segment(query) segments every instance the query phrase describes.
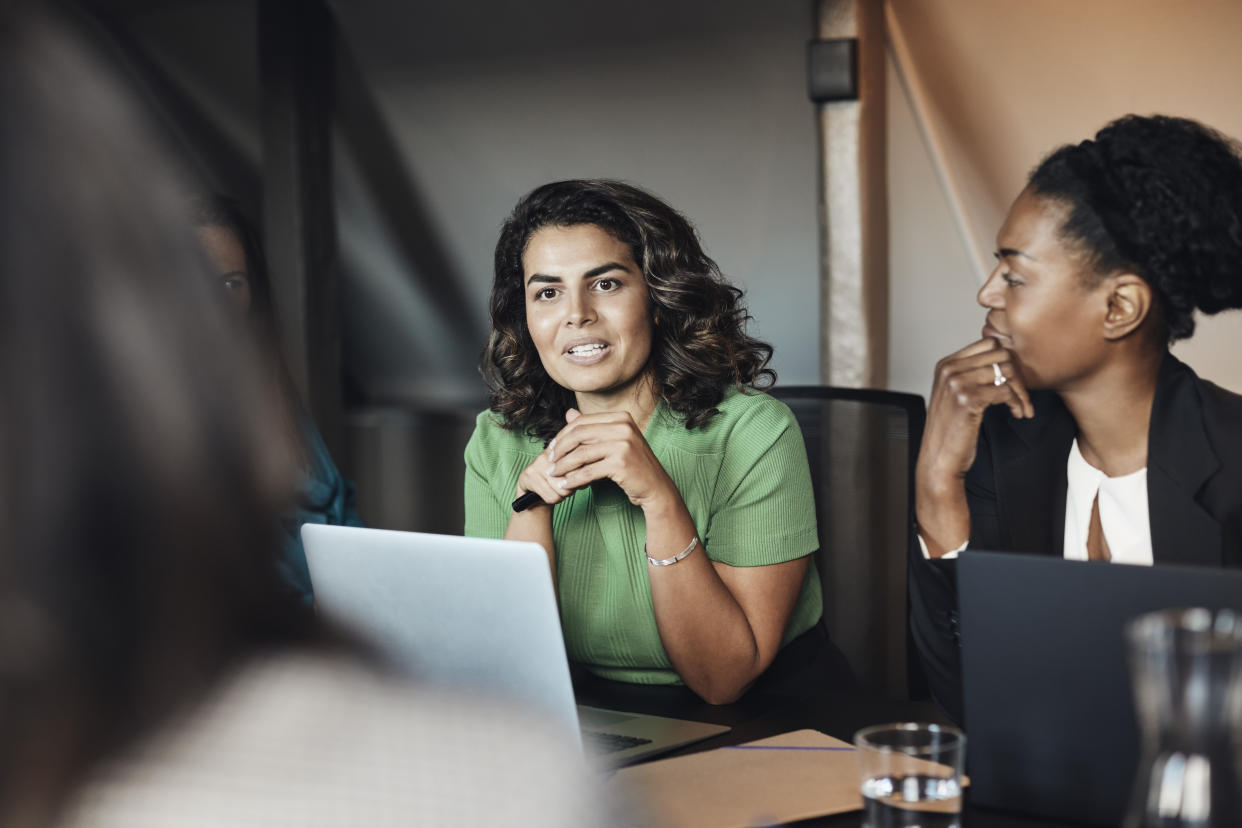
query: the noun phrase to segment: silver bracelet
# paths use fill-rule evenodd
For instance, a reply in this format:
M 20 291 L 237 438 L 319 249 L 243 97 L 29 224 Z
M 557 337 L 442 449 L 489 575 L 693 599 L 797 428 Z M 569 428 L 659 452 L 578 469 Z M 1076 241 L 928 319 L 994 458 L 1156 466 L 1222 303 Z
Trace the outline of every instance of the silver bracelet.
M 672 557 L 661 560 L 657 560 L 647 555 L 648 565 L 662 567 L 674 564 L 685 558 L 695 549 L 698 544 L 697 534 L 685 549 Z M 644 543 L 644 551 L 646 554 L 646 547 Z

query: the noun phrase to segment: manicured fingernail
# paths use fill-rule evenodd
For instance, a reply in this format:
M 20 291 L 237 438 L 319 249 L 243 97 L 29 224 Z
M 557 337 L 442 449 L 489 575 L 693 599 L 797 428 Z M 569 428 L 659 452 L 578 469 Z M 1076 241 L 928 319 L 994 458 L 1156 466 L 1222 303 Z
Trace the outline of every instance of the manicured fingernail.
M 549 443 L 548 447 L 549 459 L 555 461 L 555 437 L 553 440 Z
M 557 489 L 564 490 L 567 486 L 567 481 L 563 478 L 550 478 L 551 482 L 555 485 Z

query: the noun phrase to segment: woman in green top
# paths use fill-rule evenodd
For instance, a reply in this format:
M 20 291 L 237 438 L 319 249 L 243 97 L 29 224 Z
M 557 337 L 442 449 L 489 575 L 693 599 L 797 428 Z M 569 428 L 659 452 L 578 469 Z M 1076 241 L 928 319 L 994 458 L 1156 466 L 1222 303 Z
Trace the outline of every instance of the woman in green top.
M 788 408 L 754 388 L 772 383 L 771 347 L 745 334 L 741 291 L 726 282 L 685 218 L 653 196 L 629 185 L 607 181 L 565 181 L 542 186 L 521 200 L 502 229 L 495 255 L 495 279 L 490 303 L 493 329 L 480 364 L 491 398 L 466 451 L 466 534 L 539 542 L 547 550 L 558 589 L 569 657 L 600 677 L 636 683 L 685 684 L 711 704 L 734 701 L 773 663 L 782 647 L 801 637 L 798 660 L 816 662 L 826 650 L 820 592 L 811 554 L 817 547 L 813 494 L 800 430 Z M 534 507 L 514 512 L 510 503 L 527 492 L 539 496 Z

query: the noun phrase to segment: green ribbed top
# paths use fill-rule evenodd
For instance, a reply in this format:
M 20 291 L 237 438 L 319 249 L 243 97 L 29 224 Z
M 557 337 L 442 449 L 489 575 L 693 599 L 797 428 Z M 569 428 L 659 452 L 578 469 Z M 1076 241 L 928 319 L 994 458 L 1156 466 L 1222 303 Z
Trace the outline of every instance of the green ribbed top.
M 757 566 L 783 562 L 811 554 L 818 546 L 812 486 L 801 432 L 789 407 L 761 392 L 742 393 L 731 387 L 718 407 L 720 411 L 704 428 L 690 429 L 660 402 L 645 432 L 646 440 L 679 489 L 710 558 L 732 566 Z M 557 573 L 563 626 L 568 656 L 604 678 L 640 684 L 681 684 L 661 643 L 654 616 L 644 545 L 646 534 L 644 515 L 616 485 L 606 482 L 577 491 L 553 508 L 553 535 L 557 550 Z M 498 415 L 483 411 L 466 449 L 465 535 L 479 537 L 502 538 L 509 519 L 518 475 L 544 449 L 541 441 L 501 428 Z M 783 644 L 815 625 L 823 612 L 819 581 L 813 558 L 783 639 Z

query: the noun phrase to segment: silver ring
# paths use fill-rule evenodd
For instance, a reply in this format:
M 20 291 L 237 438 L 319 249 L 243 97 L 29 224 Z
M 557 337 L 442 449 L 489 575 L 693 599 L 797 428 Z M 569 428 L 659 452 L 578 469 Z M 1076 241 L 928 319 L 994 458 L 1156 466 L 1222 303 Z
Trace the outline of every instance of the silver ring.
M 1005 384 L 1007 380 L 1000 368 L 998 363 L 993 363 L 992 366 L 994 374 L 993 385 L 998 386 Z

